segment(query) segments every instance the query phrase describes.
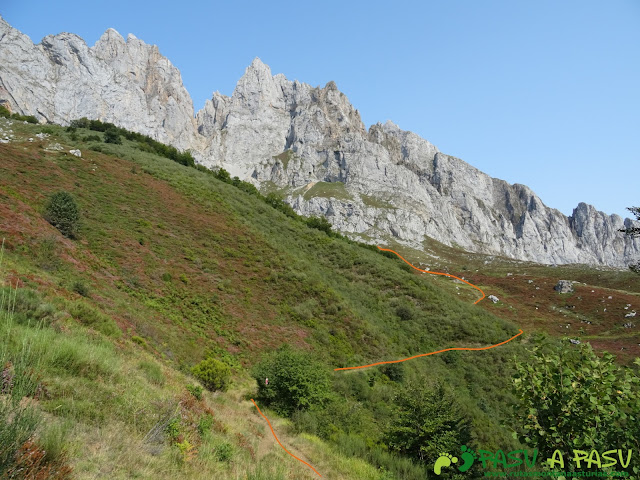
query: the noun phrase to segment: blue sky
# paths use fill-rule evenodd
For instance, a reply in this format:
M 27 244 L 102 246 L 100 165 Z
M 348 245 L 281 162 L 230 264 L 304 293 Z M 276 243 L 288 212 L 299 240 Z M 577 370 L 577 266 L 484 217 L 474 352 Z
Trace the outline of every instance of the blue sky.
M 66 31 L 81 35 L 91 46 L 109 26 L 154 44 L 182 71 L 183 80 L 198 110 L 215 89 L 230 96 L 236 83 L 254 57 L 259 56 L 275 72 L 316 86 L 334 80 L 362 115 L 366 126 L 389 119 L 433 142 L 441 151 L 458 157 L 493 176 L 531 187 L 546 204 L 568 215 L 581 200 L 606 212 L 629 216 L 624 207 L 640 204 L 640 4 L 639 0 L 583 1 L 450 0 L 446 1 L 338 1 L 152 2 L 119 1 L 57 1 L 4 0 L 0 5 L 0 15 L 38 44 L 43 36 Z

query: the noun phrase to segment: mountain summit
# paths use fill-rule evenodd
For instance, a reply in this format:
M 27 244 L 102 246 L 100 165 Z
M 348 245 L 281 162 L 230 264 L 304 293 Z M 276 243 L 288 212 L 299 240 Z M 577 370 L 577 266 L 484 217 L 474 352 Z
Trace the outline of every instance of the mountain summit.
M 621 266 L 633 262 L 640 254 L 640 240 L 625 238 L 617 229 L 631 225 L 631 220 L 597 211 L 593 206 L 580 203 L 570 217 L 548 207 L 526 186 L 494 179 L 461 160 L 442 153 L 435 146 L 412 132 L 404 131 L 390 121 L 365 128 L 359 113 L 332 81 L 320 88 L 276 75 L 259 58 L 255 58 L 238 83 L 231 97 L 216 93 L 195 116 L 192 101 L 182 82 L 179 70 L 154 47 L 129 34 L 126 40 L 111 28 L 90 48 L 80 37 L 66 33 L 46 37 L 38 45 L 0 18 L 0 103 L 14 112 L 36 116 L 40 121 L 64 124 L 81 117 L 103 120 L 147 135 L 182 149 L 190 149 L 199 162 L 210 167 L 224 167 L 232 174 L 266 188 L 278 188 L 297 212 L 307 215 L 324 215 L 340 231 L 365 240 L 382 242 L 391 239 L 419 248 L 427 237 L 474 252 L 496 254 L 544 263 L 582 263 Z

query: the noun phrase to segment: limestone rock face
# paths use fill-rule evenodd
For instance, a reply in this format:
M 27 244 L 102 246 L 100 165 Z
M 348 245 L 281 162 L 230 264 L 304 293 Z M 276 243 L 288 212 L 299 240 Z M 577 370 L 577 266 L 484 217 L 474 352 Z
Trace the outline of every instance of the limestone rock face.
M 287 200 L 295 210 L 304 215 L 325 215 L 337 230 L 380 242 L 389 236 L 419 248 L 426 237 L 471 251 L 503 255 L 545 263 L 584 263 L 623 266 L 640 254 L 640 241 L 626 238 L 617 230 L 630 223 L 617 216 L 608 216 L 585 204 L 580 204 L 570 218 L 546 206 L 528 187 L 492 178 L 461 160 L 444 154 L 428 141 L 389 122 L 373 125 L 367 132 L 358 113 L 332 81 L 322 88 L 289 81 L 281 75 L 272 76 L 268 68 L 257 58 L 246 71 L 231 97 L 216 95 L 197 116 L 200 132 L 211 139 L 204 162 L 212 166 L 222 166 L 241 178 L 292 190 Z M 318 186 L 322 194 L 309 197 L 305 192 Z
M 112 123 L 150 136 L 160 141 L 172 144 L 181 149 L 193 148 L 197 144 L 192 101 L 182 83 L 179 71 L 165 58 L 160 55 L 156 46 L 150 46 L 130 35 L 126 42 L 114 29 L 107 30 L 94 47 L 88 47 L 80 37 L 67 33 L 47 36 L 36 46 L 28 37 L 12 27 L 0 18 L 0 98 L 12 110 L 35 116 L 40 120 L 63 124 L 77 118 L 86 117 Z
M 272 74 L 268 66 L 256 58 L 249 66 L 230 97 L 215 92 L 194 118 L 193 103 L 182 83 L 179 71 L 153 47 L 131 35 L 125 40 L 111 28 L 91 48 L 79 37 L 66 33 L 46 37 L 38 45 L 0 19 L 0 102 L 11 110 L 61 124 L 84 116 L 109 122 L 145 134 L 183 150 L 191 149 L 198 162 L 211 167 L 222 166 L 234 175 L 264 188 L 276 188 L 288 191 L 287 201 L 302 215 L 325 215 L 336 229 L 369 242 L 383 242 L 389 238 L 420 248 L 427 237 L 471 251 L 545 263 L 582 263 L 623 266 L 640 258 L 640 240 L 627 238 L 617 230 L 633 223 L 616 215 L 609 216 L 581 202 L 570 217 L 548 207 L 527 187 L 492 178 L 461 160 L 442 153 L 428 141 L 389 122 L 365 128 L 359 114 L 333 81 L 320 88 Z

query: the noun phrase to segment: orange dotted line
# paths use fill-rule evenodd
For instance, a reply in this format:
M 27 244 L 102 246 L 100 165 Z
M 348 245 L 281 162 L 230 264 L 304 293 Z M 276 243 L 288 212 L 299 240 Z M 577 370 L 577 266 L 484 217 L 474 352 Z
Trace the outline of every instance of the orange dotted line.
M 262 417 L 266 420 L 277 443 L 281 446 L 284 451 L 297 460 L 303 463 L 313 470 L 318 476 L 322 477 L 316 469 L 312 466 L 306 462 L 294 455 L 285 448 L 279 440 L 275 433 L 271 424 L 268 419 L 261 411 L 255 401 L 252 398 L 251 400 L 255 406 Z

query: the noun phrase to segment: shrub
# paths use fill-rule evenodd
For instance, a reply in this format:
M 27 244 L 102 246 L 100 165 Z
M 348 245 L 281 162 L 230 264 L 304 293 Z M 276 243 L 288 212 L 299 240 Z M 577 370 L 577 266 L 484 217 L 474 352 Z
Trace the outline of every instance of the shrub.
M 394 363 L 392 364 L 387 364 L 381 367 L 381 373 L 385 374 L 390 380 L 398 383 L 402 383 L 405 377 L 405 366 L 401 363 Z
M 89 120 L 85 117 L 83 117 L 83 118 L 75 120 L 70 121 L 70 126 L 76 128 L 83 128 L 88 129 L 89 127 Z
M 401 305 L 396 308 L 396 314 L 401 320 L 406 321 L 411 320 L 414 318 L 414 314 L 413 309 L 406 305 Z
M 49 223 L 55 227 L 65 236 L 69 238 L 76 238 L 79 226 L 79 210 L 74 198 L 69 192 L 61 191 L 53 194 L 50 198 L 45 208 L 44 217 Z
M 96 141 L 98 142 L 102 141 L 101 137 L 99 135 L 95 134 L 91 134 L 86 136 L 82 139 L 86 142 Z
M 20 121 L 25 121 L 29 123 L 36 124 L 38 123 L 36 116 L 30 115 L 26 116 L 15 113 L 11 114 L 7 108 L 3 106 L 0 106 L 0 116 L 7 118 L 9 118 Z
M 193 395 L 197 400 L 202 400 L 202 396 L 203 390 L 201 386 L 188 384 L 186 387 L 187 391 Z
M 72 290 L 80 295 L 84 297 L 89 297 L 90 291 L 89 293 L 89 289 L 85 283 L 80 280 L 77 280 L 73 282 L 72 286 Z
M 214 423 L 214 417 L 210 414 L 207 413 L 199 419 L 197 428 L 200 435 L 204 435 L 210 431 Z
M 297 219 L 299 217 L 295 212 L 291 206 L 278 197 L 278 195 L 272 192 L 268 194 L 265 198 L 265 202 L 277 210 L 281 211 L 283 213 L 287 216 L 291 218 Z
M 131 338 L 131 341 L 137 344 L 146 348 L 147 347 L 147 343 L 142 337 L 135 335 L 134 334 Z
M 228 462 L 232 458 L 233 454 L 233 446 L 226 442 L 218 446 L 215 450 L 215 454 L 218 461 L 223 462 Z
M 107 143 L 118 144 L 122 144 L 122 140 L 120 136 L 117 131 L 113 130 L 107 130 L 105 133 L 104 138 L 104 142 Z
M 539 449 L 541 455 L 549 455 L 556 450 L 566 451 L 573 448 L 590 451 L 601 445 L 615 445 L 620 448 L 637 450 L 640 446 L 640 424 L 637 420 L 640 416 L 640 377 L 630 368 L 618 366 L 610 353 L 604 353 L 600 358 L 587 342 L 575 347 L 561 344 L 548 344 L 543 339 L 535 341 L 533 349 L 533 361 L 517 362 L 512 388 L 518 402 L 514 406 L 514 422 L 521 442 Z M 640 367 L 640 358 L 634 362 Z
M 172 418 L 168 423 L 165 428 L 165 432 L 172 441 L 177 439 L 180 435 L 180 422 L 179 418 Z
M 212 391 L 226 391 L 230 383 L 231 371 L 229 366 L 213 358 L 208 358 L 195 365 L 191 370 L 192 374 L 200 381 L 203 383 L 206 388 Z
M 395 400 L 397 411 L 396 416 L 385 436 L 389 448 L 427 464 L 433 464 L 442 452 L 452 451 L 469 442 L 470 438 L 469 426 L 462 413 L 462 409 L 451 393 L 447 392 L 442 385 L 421 385 L 409 384 L 406 388 L 399 392 Z
M 229 172 L 223 168 L 219 168 L 215 173 L 214 176 L 218 179 L 226 183 L 231 183 L 231 178 Z
M 332 226 L 330 222 L 324 217 L 313 216 L 306 219 L 306 223 L 308 227 L 317 229 L 325 232 L 326 234 L 331 235 L 332 231 Z
M 270 405 L 281 414 L 290 415 L 296 410 L 314 409 L 323 406 L 330 399 L 330 384 L 328 372 L 325 366 L 312 358 L 309 354 L 293 350 L 290 346 L 285 344 L 257 366 L 254 375 L 258 385 L 258 398 L 266 405 Z M 269 384 L 265 385 L 265 378 L 269 378 Z

